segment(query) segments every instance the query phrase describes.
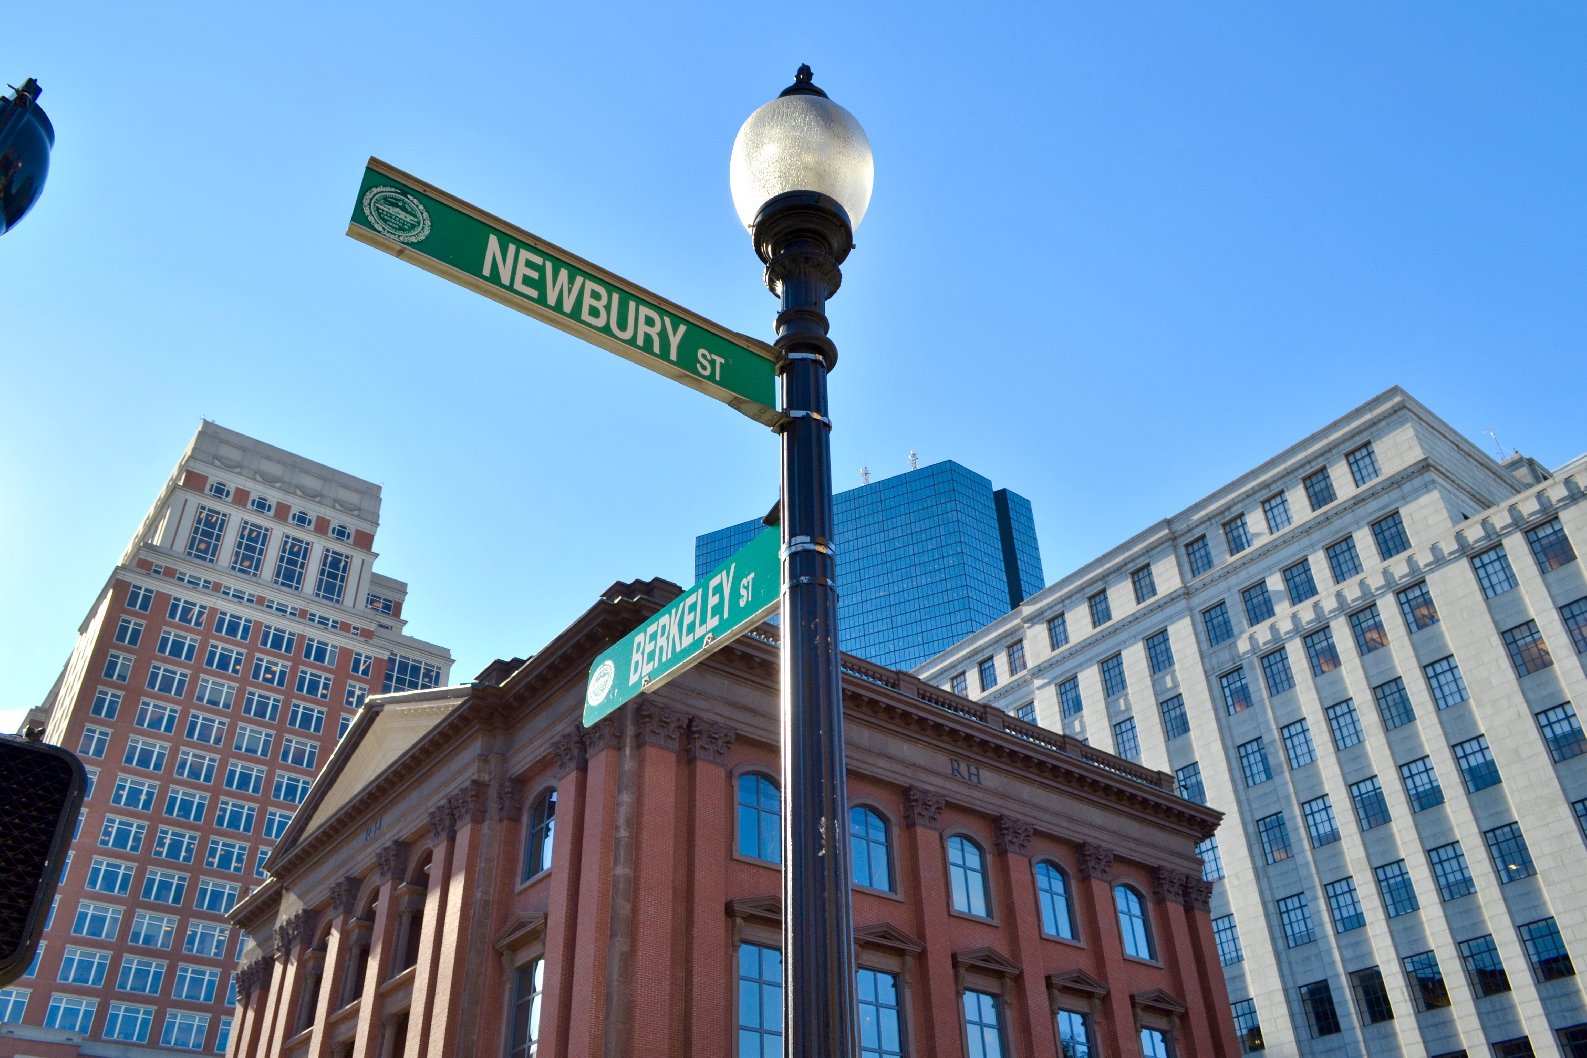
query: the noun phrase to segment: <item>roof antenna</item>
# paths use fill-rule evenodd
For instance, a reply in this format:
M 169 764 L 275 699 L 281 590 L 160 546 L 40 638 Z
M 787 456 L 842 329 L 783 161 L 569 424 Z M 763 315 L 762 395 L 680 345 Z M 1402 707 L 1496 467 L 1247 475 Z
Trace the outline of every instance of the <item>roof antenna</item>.
M 1486 428 L 1483 432 L 1488 435 L 1495 445 L 1497 453 L 1497 458 L 1501 461 L 1505 460 L 1506 458 L 1503 448 L 1499 441 L 1495 430 L 1491 428 Z
M 862 483 L 862 485 L 868 485 L 871 479 L 871 475 L 868 466 L 862 466 L 860 474 Z
M 919 463 L 918 452 L 912 448 L 909 452 L 909 463 L 911 471 L 918 469 Z

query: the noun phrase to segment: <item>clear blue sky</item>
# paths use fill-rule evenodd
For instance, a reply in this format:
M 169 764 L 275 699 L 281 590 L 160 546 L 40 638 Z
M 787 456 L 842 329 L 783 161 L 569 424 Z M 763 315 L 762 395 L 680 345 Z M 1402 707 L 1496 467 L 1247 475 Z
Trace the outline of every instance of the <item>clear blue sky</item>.
M 0 386 L 1 723 L 8 729 L 53 683 L 87 607 L 202 416 L 384 484 L 379 569 L 410 582 L 410 632 L 451 647 L 464 680 L 495 657 L 534 652 L 614 580 L 657 575 L 688 582 L 695 534 L 765 511 L 777 488 L 774 435 L 723 406 L 345 237 L 363 163 L 372 153 L 732 328 L 769 337 L 775 305 L 728 198 L 727 155 L 738 125 L 803 63 L 867 127 L 876 155 L 876 193 L 830 311 L 841 360 L 831 382 L 838 486 L 904 470 L 912 447 L 925 463 L 952 457 L 1032 499 L 1049 581 L 1397 382 L 1489 449 L 1483 429 L 1553 467 L 1587 448 L 1582 398 L 1587 377 L 1587 4 L 1567 3 L 904 5 L 864 4 L 84 4 L 62 0 L 7 9 L 0 80 L 38 77 L 59 135 L 49 186 L 31 216 L 0 242 Z

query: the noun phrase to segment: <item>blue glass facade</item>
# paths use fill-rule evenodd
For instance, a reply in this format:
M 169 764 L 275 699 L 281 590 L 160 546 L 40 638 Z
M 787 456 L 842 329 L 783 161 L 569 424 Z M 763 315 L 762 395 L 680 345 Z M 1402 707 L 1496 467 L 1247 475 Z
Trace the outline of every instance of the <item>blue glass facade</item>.
M 994 490 L 989 480 L 950 460 L 842 492 L 834 497 L 834 541 L 837 552 L 840 648 L 883 666 L 912 669 L 1011 610 L 1044 586 L 1032 509 L 1027 499 L 1007 490 Z M 697 580 L 750 540 L 762 524 L 754 519 L 697 537 L 694 572 Z

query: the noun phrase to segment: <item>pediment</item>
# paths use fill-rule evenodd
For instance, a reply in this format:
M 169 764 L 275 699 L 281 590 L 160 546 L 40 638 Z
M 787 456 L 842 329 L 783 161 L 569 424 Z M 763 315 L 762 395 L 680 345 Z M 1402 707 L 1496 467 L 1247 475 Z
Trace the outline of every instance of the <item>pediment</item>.
M 538 912 L 526 912 L 514 916 L 494 939 L 493 944 L 498 952 L 505 953 L 521 947 L 542 935 L 545 927 L 546 914 Z
M 922 943 L 898 928 L 886 923 L 879 923 L 854 929 L 854 939 L 856 946 L 882 949 L 909 955 L 918 955 L 925 948 Z
M 730 917 L 775 923 L 780 925 L 783 916 L 782 909 L 782 899 L 780 895 L 766 896 L 733 900 L 728 902 L 726 910 Z
M 1132 1004 L 1136 1009 L 1154 1012 L 1175 1017 L 1182 1015 L 1188 1010 L 1187 1006 L 1175 996 L 1161 989 L 1156 988 L 1132 994 L 1131 998 Z
M 1022 971 L 1020 965 L 990 947 L 983 947 L 953 953 L 953 960 L 955 967 L 961 969 L 973 969 L 1009 977 L 1018 976 Z
M 1047 978 L 1048 988 L 1102 997 L 1109 993 L 1109 988 L 1107 983 L 1079 968 L 1051 974 Z

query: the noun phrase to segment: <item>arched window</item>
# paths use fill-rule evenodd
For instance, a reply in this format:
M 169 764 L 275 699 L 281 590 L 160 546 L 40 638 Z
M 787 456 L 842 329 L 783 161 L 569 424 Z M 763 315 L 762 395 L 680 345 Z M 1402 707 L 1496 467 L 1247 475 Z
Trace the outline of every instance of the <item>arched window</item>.
M 391 973 L 395 975 L 417 964 L 424 925 L 424 911 L 433 854 L 427 849 L 415 865 L 407 882 L 398 889 L 399 917 L 397 948 L 398 957 L 391 968 Z
M 853 884 L 892 893 L 890 836 L 886 821 L 876 811 L 864 806 L 853 806 L 849 818 Z
M 1114 888 L 1116 906 L 1125 954 L 1144 959 L 1156 959 L 1155 952 L 1143 899 L 1135 889 L 1126 885 L 1119 885 Z
M 740 855 L 773 863 L 781 863 L 781 809 L 780 792 L 776 784 L 766 776 L 756 773 L 745 773 L 739 777 L 737 787 L 737 849 Z
M 345 933 L 347 952 L 342 989 L 339 1002 L 344 1006 L 361 998 L 370 957 L 373 929 L 378 913 L 379 889 L 371 893 L 363 910 L 348 926 Z
M 976 842 L 962 835 L 954 835 L 947 840 L 952 908 L 957 911 L 982 917 L 989 917 L 989 901 L 984 852 Z
M 555 823 L 556 789 L 548 789 L 535 798 L 527 809 L 525 843 L 520 881 L 526 881 L 547 870 L 552 866 Z
M 301 989 L 296 1024 L 297 1031 L 301 1031 L 314 1025 L 317 1017 L 317 1009 L 324 977 L 325 961 L 330 939 L 330 928 L 328 924 L 316 942 L 310 948 L 304 957 L 300 975 Z M 234 975 L 231 982 L 234 989 L 236 980 Z
M 1034 867 L 1043 933 L 1049 936 L 1075 940 L 1075 934 L 1069 899 L 1067 875 L 1051 861 L 1039 861 Z

